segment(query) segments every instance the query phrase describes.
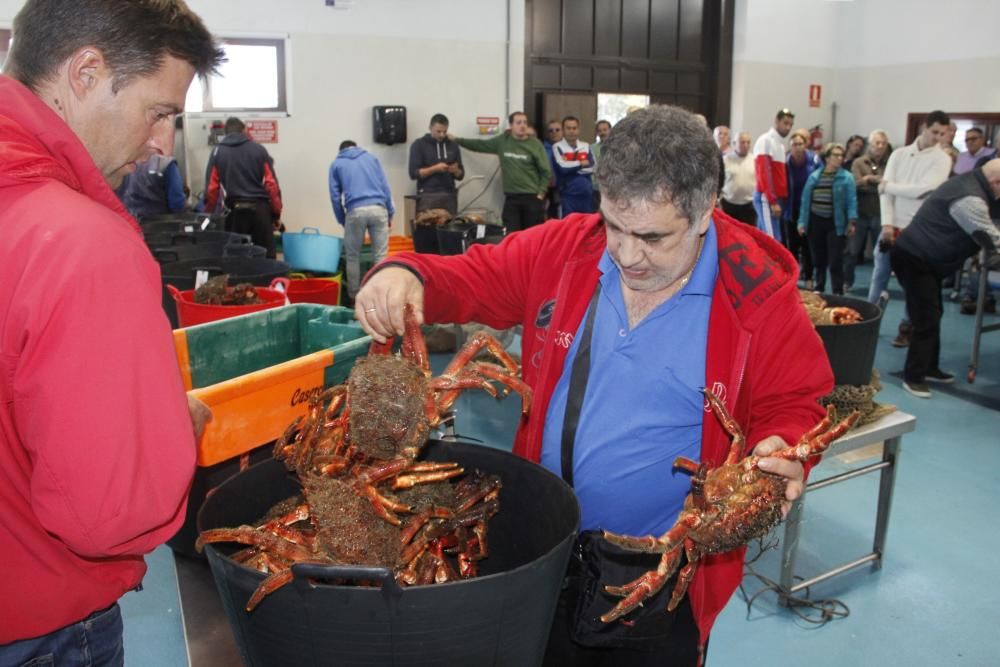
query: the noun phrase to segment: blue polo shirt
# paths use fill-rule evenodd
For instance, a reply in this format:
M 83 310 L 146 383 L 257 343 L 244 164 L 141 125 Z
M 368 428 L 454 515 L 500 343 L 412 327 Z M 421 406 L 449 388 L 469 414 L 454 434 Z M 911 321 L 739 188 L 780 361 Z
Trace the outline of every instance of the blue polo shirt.
M 718 272 L 717 237 L 712 223 L 689 284 L 630 330 L 617 267 L 606 250 L 599 263 L 601 286 L 591 344 L 591 366 L 574 445 L 574 485 L 582 510 L 581 529 L 604 529 L 633 535 L 662 534 L 673 524 L 690 488 L 690 474 L 672 471 L 673 461 L 680 455 L 699 461 L 702 430 L 707 336 L 712 293 Z M 571 370 L 585 322 L 580 324 L 548 408 L 543 437 L 541 464 L 561 477 L 561 441 Z

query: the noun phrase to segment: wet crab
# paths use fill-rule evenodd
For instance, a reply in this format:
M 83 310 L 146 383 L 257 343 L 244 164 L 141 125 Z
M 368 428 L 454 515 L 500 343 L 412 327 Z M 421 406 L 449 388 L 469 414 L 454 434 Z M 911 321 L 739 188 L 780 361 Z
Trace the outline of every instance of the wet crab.
M 693 473 L 692 488 L 674 525 L 662 536 L 631 537 L 604 531 L 604 539 L 630 551 L 662 554 L 658 568 L 622 586 L 606 586 L 605 591 L 623 598 L 611 611 L 601 616 L 602 622 L 608 623 L 630 613 L 660 589 L 678 568 L 683 551 L 688 562 L 681 570 L 667 609 L 673 611 L 682 599 L 702 556 L 731 551 L 764 534 L 779 521 L 787 479 L 764 472 L 758 467 L 759 457 L 755 455 L 743 456 L 745 441 L 742 431 L 720 400 L 707 388 L 704 393 L 713 411 L 733 440 L 725 464 L 709 470 L 706 465 L 679 456 L 673 467 Z M 859 417 L 857 410 L 833 427 L 834 411 L 830 408 L 826 417 L 800 438 L 796 445 L 770 455 L 784 459 L 804 461 L 825 451 L 831 443 L 846 432 Z

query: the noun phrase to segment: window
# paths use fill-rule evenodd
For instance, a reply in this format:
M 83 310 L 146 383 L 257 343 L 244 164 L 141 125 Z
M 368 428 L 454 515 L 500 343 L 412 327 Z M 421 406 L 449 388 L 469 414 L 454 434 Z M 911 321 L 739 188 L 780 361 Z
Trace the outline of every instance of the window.
M 210 77 L 205 82 L 196 77 L 187 93 L 186 112 L 237 112 L 288 113 L 286 86 L 286 38 L 221 38 L 227 61 L 220 66 L 219 73 Z
M 632 110 L 649 106 L 650 102 L 650 95 L 598 93 L 598 119 L 610 121 L 612 127 Z

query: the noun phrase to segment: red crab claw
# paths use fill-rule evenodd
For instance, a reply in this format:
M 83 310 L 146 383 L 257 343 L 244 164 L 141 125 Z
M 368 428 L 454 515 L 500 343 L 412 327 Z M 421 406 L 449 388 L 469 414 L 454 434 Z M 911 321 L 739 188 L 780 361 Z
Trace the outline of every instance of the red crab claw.
M 635 580 L 621 586 L 604 586 L 608 593 L 624 597 L 613 609 L 599 618 L 604 623 L 609 623 L 626 615 L 642 605 L 643 601 L 658 592 L 669 579 L 679 562 L 681 551 L 679 546 L 673 550 L 664 554 L 656 570 L 647 572 Z

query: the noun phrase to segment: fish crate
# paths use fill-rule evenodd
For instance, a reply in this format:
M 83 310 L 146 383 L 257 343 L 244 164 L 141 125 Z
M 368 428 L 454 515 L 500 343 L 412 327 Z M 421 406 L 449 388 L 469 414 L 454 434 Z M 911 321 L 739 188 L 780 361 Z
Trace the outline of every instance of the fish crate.
M 214 414 L 198 445 L 197 465 L 207 467 L 240 456 L 279 437 L 294 419 L 307 413 L 309 400 L 324 389 L 345 381 L 356 359 L 366 354 L 371 341 L 354 318 L 353 309 L 302 303 L 239 316 L 174 331 L 175 346 L 186 390 L 209 406 Z

